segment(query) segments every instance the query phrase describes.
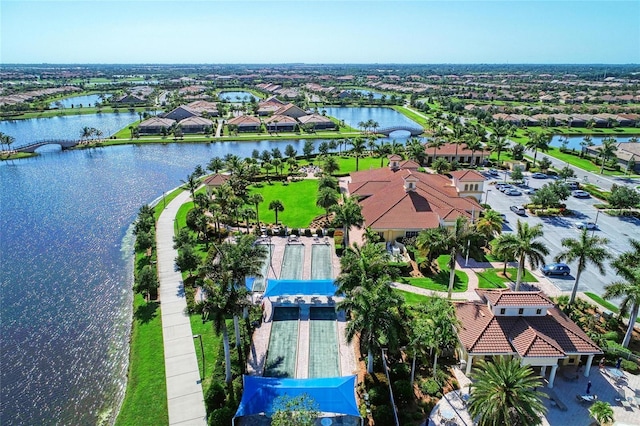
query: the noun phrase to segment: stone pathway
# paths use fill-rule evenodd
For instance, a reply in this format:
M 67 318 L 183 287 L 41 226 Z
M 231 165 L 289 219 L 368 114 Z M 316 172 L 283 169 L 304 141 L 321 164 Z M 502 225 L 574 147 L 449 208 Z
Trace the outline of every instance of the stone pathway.
M 175 270 L 175 259 L 177 252 L 173 247 L 174 225 L 175 217 L 180 206 L 189 199 L 189 192 L 183 192 L 168 204 L 158 219 L 156 230 L 157 262 L 163 336 L 168 407 L 169 425 L 206 425 L 206 413 L 201 383 L 201 375 L 195 351 L 194 340 L 189 317 L 186 313 L 186 300 L 181 273 Z

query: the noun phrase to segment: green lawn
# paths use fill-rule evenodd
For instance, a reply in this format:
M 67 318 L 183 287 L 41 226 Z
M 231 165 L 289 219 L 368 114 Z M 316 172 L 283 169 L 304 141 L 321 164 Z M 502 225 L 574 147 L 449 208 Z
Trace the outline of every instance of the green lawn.
M 430 290 L 442 292 L 447 292 L 449 283 L 449 268 L 446 266 L 449 259 L 449 255 L 442 255 L 437 259 L 440 271 L 437 275 L 430 277 L 400 277 L 398 282 Z M 456 269 L 453 292 L 463 292 L 467 290 L 468 286 L 468 277 L 466 273 Z
M 116 424 L 126 426 L 130 425 L 149 424 L 159 425 L 168 424 L 168 412 L 167 403 L 166 380 L 164 365 L 164 353 L 160 307 L 157 302 L 146 303 L 140 294 L 135 294 L 134 309 L 127 388 L 125 396 Z
M 269 203 L 273 200 L 277 199 L 281 201 L 285 210 L 278 213 L 278 222 L 290 228 L 303 228 L 308 227 L 310 223 L 315 217 L 325 213 L 323 209 L 318 208 L 316 205 L 317 188 L 318 184 L 317 180 L 310 179 L 295 182 L 291 182 L 286 185 L 280 182 L 276 182 L 271 184 L 264 183 L 262 187 L 250 186 L 250 193 L 258 192 L 262 194 L 264 200 L 259 206 L 259 214 L 261 222 L 275 224 L 275 215 L 274 211 L 268 209 Z
M 427 302 L 431 299 L 427 296 L 417 294 L 396 289 L 394 289 L 394 293 L 395 292 L 403 296 L 407 305 L 418 305 L 418 304 Z
M 219 348 L 222 340 L 220 336 L 215 334 L 213 328 L 213 324 L 210 320 L 203 323 L 201 315 L 190 315 L 191 328 L 193 335 L 198 335 L 202 336 L 202 343 L 204 350 L 205 367 L 204 374 L 204 380 L 202 384 L 203 391 L 205 391 L 211 384 L 214 367 L 218 361 Z M 203 371 L 202 354 L 199 338 L 194 340 L 199 368 L 202 376 Z
M 514 282 L 517 275 L 517 268 L 507 268 L 507 275 L 509 278 L 501 276 L 502 268 L 494 268 L 479 272 L 476 273 L 479 280 L 479 288 L 506 288 L 505 282 Z M 538 281 L 529 271 L 525 269 L 522 282 L 536 282 Z

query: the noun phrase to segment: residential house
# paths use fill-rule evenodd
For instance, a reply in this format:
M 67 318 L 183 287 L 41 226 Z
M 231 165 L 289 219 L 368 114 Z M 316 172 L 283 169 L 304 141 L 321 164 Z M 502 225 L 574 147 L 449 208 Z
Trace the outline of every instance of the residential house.
M 214 125 L 213 121 L 209 119 L 197 116 L 193 116 L 184 119 L 179 122 L 180 127 L 181 126 L 183 133 L 204 133 L 208 129 L 212 129 Z
M 217 108 L 217 103 L 213 102 L 201 100 L 197 100 L 186 105 L 188 109 L 197 113 L 200 115 L 204 115 L 205 113 L 210 117 L 219 117 L 219 112 Z
M 490 152 L 486 149 L 473 152 L 465 147 L 465 144 L 446 143 L 441 147 L 437 149 L 432 148 L 425 144 L 425 149 L 426 157 L 425 162 L 428 167 L 438 158 L 442 158 L 451 163 L 455 161 L 462 164 L 481 165 L 484 161 L 484 159 L 489 157 Z
M 267 131 L 272 132 L 284 131 L 289 132 L 294 132 L 298 123 L 295 118 L 284 115 L 272 115 L 264 120 Z
M 272 96 L 263 101 L 259 102 L 257 111 L 258 115 L 264 116 L 273 114 L 286 104 L 278 99 L 274 96 Z
M 297 119 L 303 116 L 307 115 L 307 112 L 292 103 L 290 103 L 280 107 L 279 109 L 274 112 L 274 115 L 282 115 L 291 117 Z
M 305 115 L 298 118 L 298 120 L 303 126 L 307 125 L 311 126 L 315 130 L 336 129 L 336 125 L 330 118 L 317 114 L 312 114 L 310 115 Z
M 482 301 L 455 303 L 456 316 L 460 324 L 458 332 L 460 357 L 466 364 L 466 374 L 470 374 L 473 363 L 478 360 L 495 356 L 511 356 L 519 358 L 523 365 L 528 365 L 539 370 L 542 377 L 546 378 L 549 368 L 548 387 L 552 389 L 558 368 L 565 367 L 574 376 L 579 366 L 584 366 L 584 376 L 588 377 L 595 356 L 603 353 L 601 349 L 542 292 L 499 290 L 476 290 Z
M 147 134 L 161 134 L 163 128 L 169 130 L 176 122 L 176 120 L 154 116 L 147 119 L 138 124 L 138 131 L 140 135 Z
M 182 105 L 177 107 L 171 111 L 162 115 L 164 116 L 162 117 L 180 121 L 186 118 L 192 117 L 196 117 L 202 115 L 198 112 L 185 105 Z
M 389 168 L 376 169 L 351 173 L 351 181 L 348 186 L 348 193 L 360 197 L 364 226 L 369 227 L 387 241 L 392 241 L 399 237 L 415 237 L 421 230 L 443 226 L 453 226 L 458 217 L 477 218 L 482 209 L 478 201 L 479 197 L 478 192 L 482 193 L 483 176 L 477 187 L 463 186 L 477 183 L 475 177 L 458 174 L 454 178 L 444 175 L 417 172 L 418 164 L 410 160 L 404 161 L 398 156 L 389 156 Z
M 226 122 L 227 126 L 237 126 L 238 132 L 256 132 L 261 128 L 262 124 L 259 118 L 254 116 L 245 115 L 241 115 L 231 119 Z
M 640 171 L 640 142 L 621 142 L 616 144 L 616 149 L 615 154 L 617 158 L 617 162 L 623 171 L 628 171 L 626 170 L 638 172 Z M 585 152 L 590 155 L 596 157 L 600 156 L 601 145 L 593 145 L 595 146 L 585 147 Z

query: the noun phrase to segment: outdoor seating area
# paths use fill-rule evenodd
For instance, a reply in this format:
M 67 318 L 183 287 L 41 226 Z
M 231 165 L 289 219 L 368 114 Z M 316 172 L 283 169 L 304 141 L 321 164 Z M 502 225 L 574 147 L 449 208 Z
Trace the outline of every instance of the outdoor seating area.
M 469 394 L 461 390 L 446 393 L 433 409 L 427 426 L 454 426 L 458 425 L 463 426 L 474 424 L 468 412 L 466 407 L 469 396 Z

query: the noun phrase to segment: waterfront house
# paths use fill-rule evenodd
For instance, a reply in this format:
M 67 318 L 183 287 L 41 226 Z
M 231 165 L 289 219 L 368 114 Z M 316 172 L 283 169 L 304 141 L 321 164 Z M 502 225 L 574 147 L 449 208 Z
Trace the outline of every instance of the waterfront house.
M 261 128 L 262 124 L 259 118 L 254 116 L 246 115 L 242 115 L 233 118 L 227 121 L 227 126 L 237 126 L 238 132 L 256 132 Z
M 291 132 L 295 131 L 296 127 L 298 123 L 295 118 L 284 115 L 272 115 L 264 120 L 267 131 L 271 132 L 275 132 L 282 131 Z
M 298 118 L 298 120 L 303 126 L 308 125 L 315 130 L 334 129 L 336 128 L 336 124 L 332 120 L 327 117 L 317 114 L 312 114 L 310 115 L 305 115 Z
M 154 116 L 147 119 L 138 124 L 138 130 L 139 134 L 143 135 L 156 134 L 161 134 L 164 127 L 167 131 L 177 122 L 171 119 L 159 117 Z
M 186 118 L 199 116 L 201 115 L 198 111 L 192 110 L 189 106 L 181 105 L 169 112 L 164 114 L 163 117 L 175 120 L 180 121 Z
M 186 105 L 186 107 L 190 110 L 202 115 L 206 114 L 211 117 L 215 117 L 219 116 L 219 112 L 217 108 L 217 103 L 213 102 L 201 100 L 197 100 Z
M 212 120 L 197 116 L 194 116 L 183 119 L 179 123 L 184 133 L 204 133 L 208 129 L 212 129 L 214 124 Z

